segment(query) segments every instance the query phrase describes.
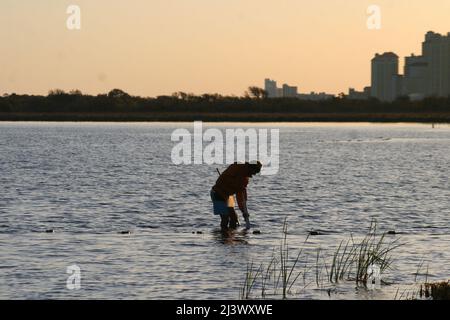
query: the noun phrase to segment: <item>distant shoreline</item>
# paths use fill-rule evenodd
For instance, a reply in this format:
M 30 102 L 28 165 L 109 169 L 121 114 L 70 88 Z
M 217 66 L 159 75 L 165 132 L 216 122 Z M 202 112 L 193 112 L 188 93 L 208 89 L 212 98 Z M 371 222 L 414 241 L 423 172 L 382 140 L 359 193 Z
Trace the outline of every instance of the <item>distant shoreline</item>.
M 345 112 L 339 113 L 266 113 L 244 112 L 215 113 L 213 112 L 144 112 L 140 113 L 130 112 L 81 113 L 31 112 L 16 113 L 4 112 L 0 112 L 0 121 L 40 121 L 75 122 L 190 122 L 194 121 L 217 122 L 363 122 L 396 123 L 400 122 L 413 123 L 450 123 L 450 112 L 436 113 L 349 113 Z

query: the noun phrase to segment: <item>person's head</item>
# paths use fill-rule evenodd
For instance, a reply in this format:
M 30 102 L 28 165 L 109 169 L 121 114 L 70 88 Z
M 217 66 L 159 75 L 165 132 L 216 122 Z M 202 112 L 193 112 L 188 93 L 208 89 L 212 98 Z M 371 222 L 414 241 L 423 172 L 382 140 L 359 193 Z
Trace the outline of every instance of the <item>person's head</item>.
M 257 161 L 256 162 L 252 162 L 248 163 L 247 164 L 249 168 L 250 177 L 259 173 L 260 173 L 262 166 L 261 162 Z

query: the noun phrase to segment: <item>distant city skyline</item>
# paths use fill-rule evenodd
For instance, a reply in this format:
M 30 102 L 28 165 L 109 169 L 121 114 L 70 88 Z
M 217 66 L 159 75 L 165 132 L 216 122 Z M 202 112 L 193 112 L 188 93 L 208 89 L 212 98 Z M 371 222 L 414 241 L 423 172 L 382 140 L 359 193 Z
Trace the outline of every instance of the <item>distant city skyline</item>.
M 277 2 L 268 0 L 218 1 L 199 0 L 192 2 L 177 0 L 138 0 L 109 2 L 105 0 L 51 1 L 3 0 L 0 4 L 0 93 L 35 94 L 47 94 L 49 90 L 58 88 L 67 91 L 78 89 L 87 94 L 107 93 L 114 88 L 119 88 L 133 95 L 148 96 L 166 95 L 178 91 L 201 93 L 220 93 L 226 95 L 242 95 L 249 85 L 262 86 L 260 81 L 268 77 L 299 86 L 299 92 L 328 92 L 336 95 L 351 88 L 361 89 L 371 83 L 370 61 L 376 52 L 394 52 L 400 57 L 410 56 L 413 52 L 420 56 L 420 42 L 427 31 L 432 30 L 445 35 L 450 29 L 450 0 L 436 0 L 431 4 L 424 0 L 397 1 L 380 0 L 375 3 L 381 10 L 381 29 L 370 30 L 367 25 L 367 9 L 374 1 L 358 0 L 339 1 L 335 0 L 318 1 L 288 0 Z M 70 30 L 66 27 L 67 9 L 72 4 L 79 5 L 81 14 L 81 30 Z M 399 61 L 399 68 L 403 68 L 403 61 Z
M 371 59 L 371 81 L 369 86 L 365 86 L 362 92 L 350 87 L 347 96 L 350 99 L 363 99 L 376 98 L 381 101 L 387 102 L 391 102 L 400 97 L 408 97 L 412 100 L 419 100 L 430 96 L 450 98 L 450 32 L 443 35 L 428 30 L 422 43 L 422 51 L 419 56 L 413 53 L 409 56 L 405 57 L 404 70 L 403 75 L 399 71 L 399 56 L 393 52 L 376 53 L 373 59 Z M 301 94 L 298 91 L 298 87 L 285 84 L 279 89 L 275 80 L 265 79 L 264 87 L 269 98 L 295 98 L 313 100 L 325 100 L 334 96 L 321 92 L 318 94 L 314 92 Z
M 264 89 L 266 92 L 268 98 L 296 98 L 304 100 L 325 100 L 332 99 L 335 95 L 322 92 L 318 92 L 312 91 L 303 93 L 299 92 L 299 88 L 296 86 L 292 86 L 288 84 L 284 83 L 281 87 L 278 87 L 278 82 L 269 78 L 264 79 Z
M 388 52 L 381 54 L 377 54 L 372 60 L 371 96 L 377 98 L 382 101 L 392 101 L 401 96 L 407 96 L 413 99 L 421 99 L 428 96 L 445 97 L 450 97 L 450 32 L 443 35 L 430 31 L 426 33 L 424 41 L 422 43 L 422 51 L 420 55 L 412 54 L 409 56 L 405 57 L 404 72 L 400 75 L 399 68 L 399 56 L 392 52 Z

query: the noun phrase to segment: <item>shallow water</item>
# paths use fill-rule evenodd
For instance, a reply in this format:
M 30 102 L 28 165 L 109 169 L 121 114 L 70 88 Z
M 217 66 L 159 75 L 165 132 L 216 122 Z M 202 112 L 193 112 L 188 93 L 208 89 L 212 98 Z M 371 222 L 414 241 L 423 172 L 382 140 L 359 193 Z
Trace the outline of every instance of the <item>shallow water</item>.
M 374 291 L 357 288 L 353 282 L 343 282 L 328 293 L 329 286 L 317 288 L 313 272 L 298 282 L 293 291 L 297 299 L 392 299 L 426 277 L 431 281 L 448 279 L 450 274 L 450 187 L 448 177 L 450 158 L 450 125 L 439 125 L 433 130 L 430 125 L 396 124 L 209 124 L 222 129 L 233 127 L 280 128 L 280 171 L 276 176 L 255 176 L 249 187 L 249 207 L 255 227 L 261 230 L 261 235 L 239 233 L 227 238 L 217 232 L 218 220 L 212 215 L 209 191 L 217 176 L 214 165 L 176 166 L 171 163 L 171 132 L 178 127 L 192 128 L 192 124 L 154 123 L 0 123 L 0 299 L 61 299 L 70 298 L 93 299 L 238 299 L 248 262 L 269 263 L 273 249 L 281 243 L 283 219 L 288 221 L 288 240 L 294 254 L 299 247 L 307 247 L 301 265 L 313 265 L 317 249 L 321 247 L 326 258 L 345 238 L 364 236 L 374 218 L 380 232 L 395 230 L 397 235 L 387 236 L 389 241 L 399 238 L 405 244 L 395 251 L 393 267 L 385 276 L 391 284 Z M 75 264 L 81 268 L 81 290 L 68 290 L 66 267 Z M 322 235 L 305 239 L 310 230 L 321 230 Z M 129 230 L 132 234 L 118 234 Z M 55 233 L 44 233 L 51 228 Z

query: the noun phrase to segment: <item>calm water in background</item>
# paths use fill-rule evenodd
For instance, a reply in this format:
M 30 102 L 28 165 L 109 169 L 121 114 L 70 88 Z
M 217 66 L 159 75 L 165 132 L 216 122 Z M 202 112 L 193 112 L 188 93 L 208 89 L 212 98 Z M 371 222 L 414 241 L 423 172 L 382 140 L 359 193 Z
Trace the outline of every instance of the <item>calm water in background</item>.
M 171 132 L 178 127 L 192 128 L 192 124 L 116 123 L 0 123 L 0 299 L 61 299 L 70 298 L 93 299 L 219 299 L 238 298 L 248 262 L 269 262 L 272 250 L 281 242 L 283 220 L 287 218 L 289 229 L 288 241 L 293 249 L 306 245 L 306 255 L 314 256 L 318 247 L 329 253 L 344 239 L 365 234 L 373 218 L 377 220 L 379 231 L 396 230 L 404 245 L 395 252 L 394 268 L 387 276 L 392 284 L 374 292 L 356 289 L 353 283 L 338 285 L 331 299 L 377 298 L 393 298 L 396 292 L 413 284 L 420 265 L 428 267 L 428 280 L 444 280 L 450 277 L 450 186 L 448 177 L 450 158 L 450 125 L 440 125 L 432 130 L 431 125 L 315 124 L 209 124 L 222 129 L 239 127 L 280 128 L 280 173 L 271 177 L 257 176 L 249 186 L 249 211 L 261 235 L 241 234 L 225 239 L 217 232 L 218 218 L 212 215 L 209 191 L 217 177 L 214 166 L 176 166 L 171 163 Z M 307 279 L 298 281 L 297 298 L 330 299 L 327 293 Z M 76 263 L 82 271 L 81 290 L 73 291 L 66 289 L 66 267 Z M 321 230 L 325 235 L 311 238 L 304 244 L 308 230 Z M 132 231 L 129 235 L 117 234 L 126 230 Z M 55 233 L 44 233 L 48 229 L 54 229 Z

